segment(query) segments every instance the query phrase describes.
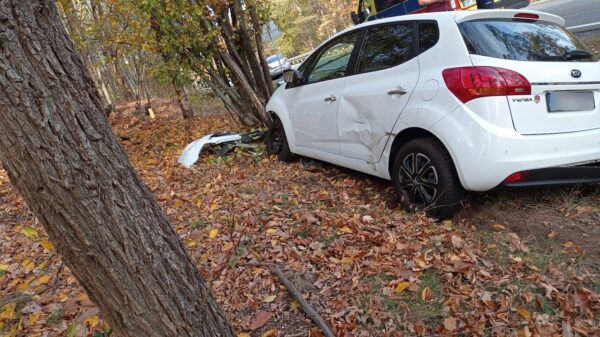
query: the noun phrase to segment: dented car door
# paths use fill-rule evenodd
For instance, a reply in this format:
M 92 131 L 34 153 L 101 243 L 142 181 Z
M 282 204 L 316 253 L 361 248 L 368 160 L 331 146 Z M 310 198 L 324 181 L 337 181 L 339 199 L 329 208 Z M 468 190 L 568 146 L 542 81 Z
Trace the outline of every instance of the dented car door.
M 356 64 L 356 75 L 348 77 L 340 105 L 338 116 L 338 138 L 340 142 L 340 151 L 343 156 L 378 163 L 389 138 L 389 134 L 405 106 L 406 106 L 419 78 L 419 70 L 418 61 L 416 57 L 415 26 L 413 21 L 404 22 L 374 26 L 367 30 Z

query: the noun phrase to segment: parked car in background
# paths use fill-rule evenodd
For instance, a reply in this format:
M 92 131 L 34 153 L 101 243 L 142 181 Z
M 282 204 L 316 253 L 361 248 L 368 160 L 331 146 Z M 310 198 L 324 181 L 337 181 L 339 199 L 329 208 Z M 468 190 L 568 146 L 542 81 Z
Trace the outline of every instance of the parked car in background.
M 403 206 L 408 210 L 421 209 L 438 218 L 449 217 L 460 204 L 464 191 L 486 191 L 499 186 L 519 187 L 600 182 L 600 63 L 581 42 L 564 28 L 564 19 L 542 12 L 507 10 L 481 10 L 409 15 L 377 20 L 352 27 L 326 41 L 299 68 L 284 73 L 285 84 L 277 89 L 265 108 L 273 119 L 266 146 L 282 160 L 289 161 L 296 154 L 314 158 L 390 180 Z
M 284 71 L 291 69 L 291 64 L 288 59 L 281 55 L 278 54 L 267 57 L 267 61 L 268 65 L 270 74 L 272 79 L 275 79 L 281 77 Z

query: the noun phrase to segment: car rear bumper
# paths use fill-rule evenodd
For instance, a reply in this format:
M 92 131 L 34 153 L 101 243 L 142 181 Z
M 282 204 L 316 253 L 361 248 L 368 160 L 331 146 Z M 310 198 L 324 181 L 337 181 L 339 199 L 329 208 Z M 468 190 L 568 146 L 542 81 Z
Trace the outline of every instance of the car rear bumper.
M 486 191 L 501 185 L 510 176 L 518 172 L 533 171 L 530 183 L 524 181 L 520 186 L 533 186 L 595 182 L 598 175 L 596 167 L 582 166 L 581 165 L 600 161 L 600 129 L 586 131 L 543 135 L 522 135 L 511 129 L 491 124 L 462 106 L 457 109 L 432 127 L 432 132 L 438 135 L 452 156 L 460 179 L 465 189 L 475 191 Z
M 600 182 L 600 163 L 599 163 L 571 167 L 557 167 L 521 172 L 522 179 L 512 182 L 505 182 L 501 185 L 508 187 L 528 187 L 551 186 L 571 185 L 592 183 L 596 183 Z

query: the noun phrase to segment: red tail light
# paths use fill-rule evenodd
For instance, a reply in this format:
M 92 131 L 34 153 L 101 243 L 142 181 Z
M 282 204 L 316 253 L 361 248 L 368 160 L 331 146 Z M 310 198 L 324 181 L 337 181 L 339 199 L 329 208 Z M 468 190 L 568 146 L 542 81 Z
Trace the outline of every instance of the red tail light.
M 507 69 L 494 67 L 462 67 L 443 70 L 443 77 L 446 84 L 450 90 L 461 102 L 465 103 L 471 100 L 482 97 L 520 95 L 531 95 L 531 86 L 528 80 L 522 75 L 516 72 Z
M 525 171 L 521 172 L 518 172 L 511 175 L 507 178 L 504 181 L 504 183 L 508 184 L 520 182 L 525 180 L 529 177 L 530 173 L 529 171 Z
M 514 15 L 515 20 L 516 19 L 534 20 L 538 20 L 539 19 L 539 15 L 530 13 L 518 13 Z

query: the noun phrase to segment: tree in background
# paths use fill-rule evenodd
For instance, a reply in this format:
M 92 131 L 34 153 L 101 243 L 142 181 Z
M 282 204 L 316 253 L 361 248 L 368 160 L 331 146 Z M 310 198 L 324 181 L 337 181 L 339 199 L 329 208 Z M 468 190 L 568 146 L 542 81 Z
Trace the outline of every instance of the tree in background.
M 320 1 L 298 0 L 270 0 L 270 4 L 271 16 L 282 32 L 282 36 L 277 41 L 282 52 L 289 57 L 311 51 L 324 40 L 350 26 L 352 23 L 350 19 L 350 14 L 358 4 L 355 0 L 346 0 L 338 1 L 328 0 Z
M 129 162 L 125 153 L 117 141 L 102 110 L 102 100 L 90 76 L 61 23 L 53 0 L 5 0 L 0 3 L 0 96 L 0 159 L 12 182 L 45 228 L 69 268 L 111 324 L 119 337 L 165 337 L 170 336 L 233 337 L 234 333 L 200 274 L 185 251 L 184 245 L 158 204 Z

